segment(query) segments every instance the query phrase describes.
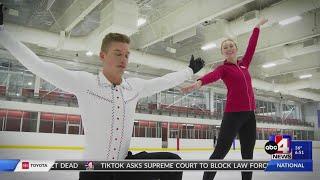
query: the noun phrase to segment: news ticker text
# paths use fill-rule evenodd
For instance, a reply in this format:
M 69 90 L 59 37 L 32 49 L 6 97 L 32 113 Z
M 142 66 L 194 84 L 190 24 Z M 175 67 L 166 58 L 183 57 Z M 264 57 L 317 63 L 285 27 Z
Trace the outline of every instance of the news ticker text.
M 45 161 L 37 160 L 0 160 L 0 171 L 27 172 L 42 172 L 63 170 L 68 171 L 178 171 L 195 170 L 206 171 L 229 170 L 251 171 L 255 170 L 276 171 L 312 171 L 312 160 L 280 160 L 262 161 L 244 160 L 238 161 L 214 160 L 204 161 L 166 160 L 135 160 L 113 161 L 51 161 L 43 160 Z

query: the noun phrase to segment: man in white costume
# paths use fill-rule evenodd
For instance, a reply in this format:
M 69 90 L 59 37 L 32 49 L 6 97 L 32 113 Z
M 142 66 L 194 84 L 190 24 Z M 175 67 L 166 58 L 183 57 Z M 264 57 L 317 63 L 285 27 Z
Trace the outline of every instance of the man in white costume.
M 82 71 L 69 71 L 55 64 L 43 61 L 22 43 L 16 40 L 4 29 L 3 22 L 2 4 L 1 6 L 0 29 L 0 44 L 6 48 L 16 59 L 32 72 L 48 82 L 65 91 L 70 92 L 76 95 L 78 102 L 84 127 L 85 139 L 84 160 L 113 160 L 136 159 L 179 159 L 179 156 L 172 153 L 163 152 L 155 153 L 142 152 L 135 155 L 128 153 L 133 128 L 135 108 L 139 99 L 179 85 L 196 73 L 204 66 L 204 61 L 200 58 L 195 59 L 191 57 L 189 67 L 177 72 L 171 73 L 161 77 L 149 80 L 134 78 L 123 79 L 122 76 L 128 64 L 130 39 L 125 35 L 117 33 L 110 33 L 103 38 L 100 55 L 103 66 L 102 71 L 97 75 Z M 182 179 L 182 172 L 174 173 L 130 173 L 130 179 L 150 179 L 154 178 L 169 179 Z M 100 173 L 94 172 L 86 173 L 82 172 L 80 175 L 80 180 L 89 179 L 127 179 L 119 177 L 126 173 Z

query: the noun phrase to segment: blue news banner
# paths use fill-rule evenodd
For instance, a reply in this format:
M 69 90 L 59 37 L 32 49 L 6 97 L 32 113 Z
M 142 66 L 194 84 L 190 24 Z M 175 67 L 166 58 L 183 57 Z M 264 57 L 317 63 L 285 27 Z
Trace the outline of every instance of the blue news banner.
M 299 172 L 297 171 L 311 172 L 313 171 L 312 150 L 312 141 L 299 141 L 291 140 L 291 137 L 288 135 L 273 135 L 269 137 L 269 141 L 266 145 L 278 144 L 277 145 L 279 149 L 275 150 L 271 153 L 270 153 L 270 149 L 272 149 L 272 145 L 269 149 L 268 148 L 269 152 L 267 152 L 272 155 L 271 161 L 269 161 L 268 165 L 265 171 L 269 172 L 276 171 L 282 172 L 284 171 Z M 266 152 L 267 148 L 265 147 Z

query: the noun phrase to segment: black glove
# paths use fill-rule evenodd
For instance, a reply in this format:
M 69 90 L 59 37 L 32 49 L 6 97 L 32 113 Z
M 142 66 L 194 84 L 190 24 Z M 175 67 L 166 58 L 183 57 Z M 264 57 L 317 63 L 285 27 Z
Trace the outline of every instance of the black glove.
M 189 66 L 193 71 L 194 74 L 198 72 L 199 71 L 204 67 L 205 63 L 201 58 L 196 58 L 195 60 L 193 54 L 190 59 L 190 63 Z
M 0 25 L 3 25 L 3 4 L 0 3 Z

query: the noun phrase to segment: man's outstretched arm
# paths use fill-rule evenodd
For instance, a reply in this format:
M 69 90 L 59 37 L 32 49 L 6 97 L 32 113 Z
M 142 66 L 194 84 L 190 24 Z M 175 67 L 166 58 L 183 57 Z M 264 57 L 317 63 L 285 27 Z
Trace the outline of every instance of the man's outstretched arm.
M 194 58 L 192 54 L 189 65 L 190 66 L 185 69 L 176 72 L 170 73 L 158 78 L 156 78 L 149 80 L 144 80 L 143 85 L 142 91 L 140 93 L 140 98 L 150 96 L 154 94 L 170 88 L 172 88 L 178 85 L 183 83 L 186 79 L 187 80 L 194 74 L 201 70 L 204 65 L 204 61 L 200 58 L 194 59 Z
M 79 83 L 77 81 L 79 72 L 70 71 L 63 68 L 53 63 L 45 62 L 41 59 L 33 52 L 23 44 L 15 39 L 12 35 L 5 30 L 3 23 L 3 5 L 0 5 L 0 44 L 10 52 L 16 59 L 33 73 L 39 76 L 43 79 L 53 84 L 57 87 L 63 90 L 74 93 L 78 90 Z

